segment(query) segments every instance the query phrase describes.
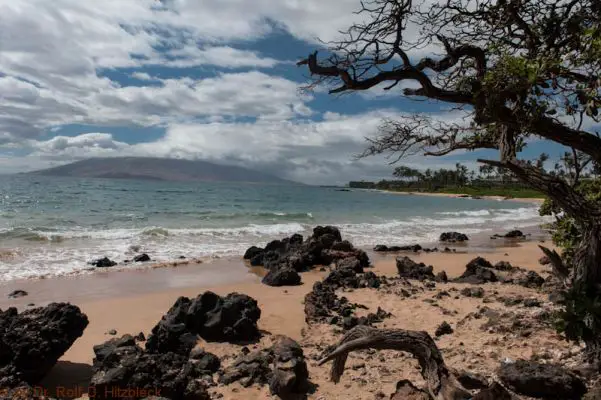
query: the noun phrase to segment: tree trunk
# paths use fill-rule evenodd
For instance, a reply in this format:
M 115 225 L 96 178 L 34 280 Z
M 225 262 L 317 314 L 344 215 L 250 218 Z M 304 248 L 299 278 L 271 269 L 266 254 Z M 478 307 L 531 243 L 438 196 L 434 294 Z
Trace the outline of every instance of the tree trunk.
M 583 233 L 581 242 L 576 252 L 574 259 L 574 270 L 573 274 L 572 285 L 578 294 L 586 297 L 587 304 L 591 305 L 594 309 L 588 309 L 583 320 L 585 325 L 589 330 L 589 334 L 584 339 L 586 346 L 586 352 L 590 362 L 594 364 L 601 369 L 601 305 L 599 301 L 601 298 L 601 221 L 595 221 L 587 226 L 583 227 Z

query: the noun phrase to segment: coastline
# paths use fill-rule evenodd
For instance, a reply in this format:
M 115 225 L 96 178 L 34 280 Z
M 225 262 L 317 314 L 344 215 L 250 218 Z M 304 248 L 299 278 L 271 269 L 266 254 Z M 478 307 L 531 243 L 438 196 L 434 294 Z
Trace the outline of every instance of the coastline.
M 408 356 L 399 357 L 395 352 L 383 352 L 386 362 L 376 360 L 362 363 L 366 367 L 359 367 L 362 355 L 350 355 L 351 368 L 339 386 L 327 379 L 329 366 L 317 366 L 315 361 L 325 345 L 337 342 L 340 337 L 329 324 L 306 325 L 303 300 L 315 282 L 324 278 L 328 272 L 315 270 L 302 274 L 303 285 L 271 288 L 262 284 L 259 278 L 239 259 L 167 268 L 160 268 L 16 282 L 2 286 L 2 292 L 20 288 L 26 283 L 30 296 L 8 300 L 4 292 L 0 298 L 0 309 L 15 305 L 23 311 L 32 302 L 38 306 L 53 301 L 71 301 L 87 314 L 90 322 L 84 333 L 65 354 L 42 383 L 43 387 L 70 386 L 87 387 L 91 372 L 93 346 L 126 333 L 136 335 L 139 331 L 147 335 L 179 296 L 194 297 L 207 290 L 223 295 L 233 292 L 244 293 L 256 299 L 262 312 L 258 327 L 267 334 L 252 349 L 262 348 L 270 343 L 271 335 L 281 334 L 290 336 L 301 344 L 308 359 L 311 380 L 320 388 L 310 399 L 337 398 L 362 399 L 366 392 L 392 393 L 397 380 L 405 378 L 420 382 L 420 375 L 412 365 L 417 363 Z M 533 332 L 534 340 L 525 341 L 520 337 L 475 333 L 473 323 L 460 327 L 460 320 L 481 307 L 482 299 L 454 296 L 439 301 L 440 307 L 430 304 L 437 291 L 428 290 L 404 299 L 393 293 L 371 289 L 345 290 L 344 296 L 369 308 L 363 313 L 374 312 L 378 306 L 393 314 L 379 327 L 425 330 L 432 334 L 441 321 L 446 320 L 455 327 L 456 333 L 436 340 L 448 364 L 481 372 L 494 370 L 501 357 L 526 358 L 547 349 L 571 351 L 574 347 L 551 330 Z M 397 276 L 395 257 L 405 255 L 418 262 L 434 266 L 434 273 L 444 270 L 451 279 L 464 273 L 466 263 L 480 254 L 492 262 L 507 261 L 546 276 L 548 269 L 537 262 L 542 253 L 537 246 L 543 239 L 532 237 L 523 241 L 501 239 L 494 241 L 485 237 L 473 238 L 475 242 L 490 244 L 485 251 L 455 246 L 457 253 L 418 253 L 370 254 L 374 273 L 390 277 Z M 247 388 L 234 384 L 211 389 L 226 399 L 258 399 L 271 398 L 267 388 L 254 386 Z M 535 298 L 545 303 L 546 295 L 518 286 L 490 283 L 481 285 L 487 293 Z M 241 345 L 202 342 L 201 346 L 226 360 L 233 360 L 241 349 Z M 449 291 L 459 291 L 468 284 L 450 283 L 439 288 Z M 216 276 L 235 278 L 235 282 L 217 281 Z M 111 329 L 117 330 L 117 336 L 106 334 Z M 445 314 L 445 310 L 453 310 L 451 314 Z
M 376 190 L 385 193 L 389 193 L 403 195 L 413 195 L 435 197 L 460 198 L 473 198 L 473 196 L 466 194 L 442 193 L 409 191 L 405 192 L 401 191 L 385 190 L 378 190 L 380 189 Z M 499 201 L 506 201 L 526 203 L 534 204 L 538 205 L 542 204 L 546 200 L 543 198 L 507 198 L 503 196 L 489 196 L 485 195 L 483 196 L 477 196 L 478 199 L 492 200 Z

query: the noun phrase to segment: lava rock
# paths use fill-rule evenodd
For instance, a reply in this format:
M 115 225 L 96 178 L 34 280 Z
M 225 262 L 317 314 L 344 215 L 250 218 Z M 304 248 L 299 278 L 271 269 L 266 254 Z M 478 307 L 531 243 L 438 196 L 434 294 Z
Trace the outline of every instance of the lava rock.
M 354 257 L 347 257 L 349 258 L 340 259 L 336 261 L 336 268 L 339 269 L 350 269 L 357 273 L 363 273 L 364 269 L 360 262 L 358 258 Z
M 25 383 L 32 385 L 37 383 L 46 375 L 59 359 L 83 333 L 88 324 L 88 318 L 76 306 L 66 303 L 52 303 L 47 306 L 31 309 L 18 313 L 16 308 L 9 308 L 5 312 L 0 311 L 0 388 L 8 388 L 17 387 Z
M 481 389 L 488 388 L 489 384 L 488 383 L 488 379 L 483 376 L 478 374 L 465 371 L 455 371 L 454 375 L 464 388 L 471 390 Z
M 273 371 L 269 380 L 270 393 L 277 395 L 282 398 L 286 398 L 292 394 L 305 394 L 309 388 L 309 384 L 308 379 L 309 375 L 303 351 L 299 344 L 290 338 L 285 336 L 276 337 L 276 341 L 272 348 L 274 356 L 273 367 Z
M 459 242 L 468 241 L 469 239 L 467 235 L 457 232 L 446 232 L 441 234 L 439 240 L 442 242 Z
M 485 292 L 483 288 L 479 287 L 465 287 L 467 288 L 463 288 L 460 292 L 461 294 L 467 297 L 481 298 L 484 296 Z
M 442 272 L 437 273 L 435 277 L 435 281 L 439 283 L 446 283 L 448 282 L 448 278 L 446 272 L 444 271 L 440 271 Z
M 522 231 L 518 230 L 512 230 L 504 235 L 505 238 L 520 238 L 525 237 L 525 236 Z
M 505 385 L 518 394 L 536 398 L 549 399 L 580 399 L 586 392 L 586 386 L 582 380 L 574 374 L 558 365 L 552 364 L 542 364 L 525 360 L 519 360 L 514 363 L 503 363 L 496 373 L 500 379 Z
M 452 334 L 454 331 L 450 325 L 445 321 L 443 321 L 437 328 L 435 332 L 435 336 L 438 337 L 448 334 Z
M 276 287 L 285 286 L 295 286 L 301 284 L 301 278 L 295 269 L 291 268 L 282 268 L 275 270 L 271 270 L 266 274 L 262 280 L 262 283 L 267 285 Z
M 551 264 L 551 261 L 549 257 L 545 255 L 538 260 L 539 264 L 543 265 L 547 265 Z
M 530 288 L 534 289 L 539 288 L 545 283 L 545 279 L 541 277 L 538 273 L 520 268 L 515 268 L 508 276 L 504 278 L 503 283 L 511 283 Z
M 327 285 L 334 288 L 359 288 L 359 278 L 354 270 L 349 268 L 343 268 L 341 269 L 337 269 L 329 273 L 323 282 Z
M 95 267 L 100 268 L 104 268 L 111 267 L 117 265 L 117 263 L 111 260 L 107 257 L 105 257 L 90 262 L 89 264 L 94 266 Z
M 133 258 L 133 262 L 146 262 L 151 261 L 150 257 L 145 253 L 138 255 Z
M 17 298 L 27 296 L 28 294 L 29 293 L 24 290 L 14 290 L 7 296 L 10 298 Z
M 498 261 L 492 268 L 499 271 L 510 271 L 514 270 L 514 267 L 509 262 L 505 261 Z
M 90 385 L 96 394 L 95 398 L 115 400 L 123 396 L 113 388 L 119 388 L 119 391 L 130 389 L 137 390 L 146 389 L 149 396 L 155 395 L 173 399 L 188 399 L 209 400 L 210 396 L 203 385 L 198 382 L 201 377 L 215 373 L 220 368 L 220 363 L 217 357 L 210 353 L 199 350 L 186 355 L 171 352 L 159 353 L 150 353 L 137 346 L 134 339 L 130 334 L 123 337 L 112 339 L 100 345 L 94 346 L 95 357 L 93 361 L 93 374 Z M 135 395 L 131 398 L 143 397 Z M 155 392 L 160 388 L 160 393 Z
M 181 296 L 153 329 L 151 334 L 146 342 L 146 351 L 153 353 L 160 353 L 173 352 L 179 354 L 188 354 L 195 345 L 197 334 L 207 341 L 226 342 L 252 341 L 259 337 L 257 322 L 262 312 L 258 307 L 256 300 L 244 294 L 232 293 L 222 297 L 212 292 L 207 291 L 193 299 Z
M 481 257 L 477 257 L 468 263 L 464 272 L 459 278 L 455 279 L 456 282 L 476 284 L 481 284 L 489 282 L 494 282 L 498 281 L 497 276 L 488 268 L 492 268 L 492 265 L 486 260 Z
M 417 263 L 407 257 L 398 257 L 396 260 L 396 265 L 399 276 L 403 278 L 413 279 L 417 279 L 421 281 L 426 280 L 434 280 L 433 267 L 431 266 L 427 266 L 423 263 Z
M 313 229 L 313 236 L 316 240 L 317 239 L 324 235 L 328 235 L 326 234 L 332 235 L 335 239 L 335 241 L 342 241 L 342 238 L 340 232 L 338 228 L 333 226 L 318 226 Z
M 223 384 L 228 385 L 234 382 L 238 382 L 244 387 L 248 387 L 254 384 L 260 384 L 258 385 L 268 384 L 271 379 L 272 371 L 270 367 L 274 357 L 272 351 L 270 349 L 266 350 L 251 352 L 247 354 L 243 353 L 229 367 L 225 368 L 224 372 L 219 378 L 219 382 Z
M 316 322 L 324 322 L 332 316 L 332 310 L 338 307 L 339 299 L 333 288 L 321 282 L 316 282 L 313 287 L 312 291 L 307 294 L 304 299 L 304 304 L 305 318 L 307 323 Z
M 397 382 L 396 389 L 395 393 L 391 395 L 390 400 L 431 400 L 431 396 L 425 391 L 420 389 L 413 385 L 413 383 L 408 380 L 402 380 Z

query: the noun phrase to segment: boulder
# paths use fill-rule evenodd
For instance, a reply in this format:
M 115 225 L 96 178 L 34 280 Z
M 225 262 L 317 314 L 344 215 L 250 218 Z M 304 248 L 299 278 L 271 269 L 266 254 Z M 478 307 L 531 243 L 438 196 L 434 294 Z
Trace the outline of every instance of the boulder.
M 446 283 L 448 282 L 448 278 L 446 272 L 444 271 L 440 271 L 442 272 L 437 273 L 435 277 L 435 281 L 439 283 Z
M 230 384 L 234 382 L 238 382 L 244 387 L 248 387 L 254 384 L 263 385 L 268 384 L 271 379 L 272 372 L 270 365 L 273 361 L 273 354 L 270 349 L 244 353 L 237 357 L 233 364 L 224 369 L 224 373 L 219 378 L 219 382 L 226 385 Z
M 8 297 L 11 298 L 17 298 L 27 296 L 28 294 L 29 293 L 24 290 L 23 290 L 17 289 L 19 290 L 15 290 L 8 294 Z
M 518 230 L 512 230 L 504 235 L 505 238 L 520 238 L 525 237 L 525 236 L 522 231 Z
M 439 240 L 442 242 L 459 242 L 468 241 L 469 239 L 467 235 L 457 232 L 446 232 L 441 234 Z
M 357 273 L 363 273 L 364 269 L 359 260 L 355 257 L 348 257 L 346 258 L 337 260 L 336 263 L 336 268 L 339 269 L 350 269 Z
M 481 284 L 489 282 L 495 282 L 498 280 L 497 277 L 489 268 L 493 267 L 489 262 L 481 257 L 477 257 L 468 263 L 464 272 L 459 278 L 455 279 L 455 282 L 467 283 L 476 284 Z
M 37 383 L 46 375 L 59 359 L 83 333 L 88 324 L 88 318 L 78 307 L 67 303 L 52 303 L 47 306 L 31 309 L 18 313 L 16 308 L 9 308 L 5 312 L 0 311 L 0 388 L 10 388 L 19 386 L 25 383 L 32 385 Z
M 337 241 L 342 241 L 341 235 L 339 230 L 337 227 L 331 226 L 318 226 L 313 229 L 313 237 L 317 239 L 318 238 L 324 235 L 328 234 L 332 235 L 335 239 Z
M 260 266 L 264 264 L 264 260 L 263 255 L 264 257 L 264 252 L 262 251 L 259 253 L 257 253 L 250 258 L 249 261 L 250 265 L 253 266 Z
M 332 250 L 334 250 L 348 252 L 355 250 L 354 246 L 348 240 L 345 240 L 341 241 L 337 241 L 332 244 L 331 249 Z
M 467 297 L 481 298 L 484 296 L 485 292 L 483 288 L 479 287 L 465 287 L 467 288 L 463 288 L 460 292 L 461 294 Z
M 547 265 L 551 264 L 551 261 L 549 257 L 545 255 L 546 256 L 543 256 L 538 260 L 539 264 L 543 265 Z
M 586 386 L 582 380 L 571 372 L 558 365 L 552 364 L 542 364 L 525 360 L 519 360 L 514 363 L 503 363 L 498 370 L 497 374 L 503 384 L 518 394 L 536 398 L 547 399 L 562 399 L 566 400 L 579 399 L 587 392 Z
M 149 256 L 145 253 L 138 255 L 133 258 L 133 262 L 147 262 L 151 260 Z
M 95 392 L 95 398 L 116 400 L 124 397 L 122 393 L 126 390 L 138 391 L 145 390 L 144 394 L 134 395 L 130 398 L 140 398 L 150 396 L 159 396 L 172 399 L 184 399 L 207 400 L 211 399 L 200 379 L 204 376 L 210 376 L 218 370 L 220 366 L 219 359 L 214 355 L 199 349 L 185 355 L 171 352 L 159 353 L 150 353 L 137 346 L 133 337 L 128 334 L 120 338 L 112 339 L 100 345 L 94 346 L 93 374 L 89 388 Z
M 465 388 L 469 390 L 484 389 L 489 387 L 488 379 L 481 375 L 474 373 L 466 371 L 455 371 L 454 374 L 457 379 L 461 384 Z
M 293 394 L 306 394 L 309 388 L 309 383 L 308 379 L 309 375 L 303 351 L 299 344 L 291 338 L 284 336 L 279 336 L 275 340 L 272 350 L 274 356 L 272 373 L 269 382 L 270 392 L 282 398 L 286 398 Z
M 519 268 L 515 268 L 508 276 L 503 279 L 503 283 L 511 283 L 515 284 L 529 288 L 539 288 L 545 283 L 545 279 L 541 277 L 537 272 L 531 271 Z
M 380 287 L 382 283 L 382 279 L 376 275 L 376 274 L 371 271 L 369 271 L 360 276 L 359 281 L 359 286 L 362 287 L 372 288 L 376 289 Z
M 408 380 L 402 380 L 396 383 L 396 389 L 395 393 L 391 395 L 390 400 L 430 400 L 432 399 L 429 393 L 414 386 L 412 382 Z
M 439 337 L 443 335 L 452 334 L 454 331 L 450 325 L 445 321 L 443 321 L 437 328 L 435 332 L 435 337 Z
M 105 257 L 90 262 L 89 264 L 94 266 L 98 268 L 102 268 L 111 267 L 117 265 L 117 263 L 111 260 L 107 257 Z
M 318 322 L 324 322 L 330 318 L 332 314 L 332 310 L 338 306 L 339 299 L 333 288 L 321 282 L 316 282 L 313 287 L 312 291 L 307 294 L 304 299 L 304 303 L 305 319 L 307 323 Z
M 352 269 L 348 268 L 343 268 L 341 269 L 336 269 L 328 274 L 328 276 L 324 279 L 323 283 L 335 289 L 340 288 L 359 288 L 359 279 L 356 272 Z
M 405 256 L 396 258 L 396 265 L 399 276 L 403 278 L 413 279 L 417 279 L 421 281 L 426 280 L 434 280 L 433 267 L 431 266 L 427 266 L 423 263 L 417 263 Z
M 511 263 L 510 263 L 506 261 L 498 261 L 492 268 L 499 271 L 512 271 L 515 267 L 512 266 Z
M 267 285 L 276 287 L 283 286 L 295 286 L 301 284 L 301 278 L 295 269 L 287 267 L 275 270 L 271 270 L 262 278 L 262 283 Z
M 208 341 L 227 342 L 252 341 L 259 337 L 257 322 L 261 314 L 255 299 L 243 294 L 231 293 L 224 297 L 218 295 L 212 292 L 207 291 L 193 299 L 181 296 L 153 329 L 146 342 L 146 351 L 153 353 L 160 353 L 173 352 L 179 354 L 188 354 L 196 342 L 196 334 Z

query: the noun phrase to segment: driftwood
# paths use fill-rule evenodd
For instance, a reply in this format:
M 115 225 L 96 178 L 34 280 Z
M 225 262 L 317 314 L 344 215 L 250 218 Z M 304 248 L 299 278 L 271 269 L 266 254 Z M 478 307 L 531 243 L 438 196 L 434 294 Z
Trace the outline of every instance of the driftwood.
M 433 400 L 463 400 L 472 399 L 473 395 L 461 385 L 447 367 L 439 350 L 434 341 L 428 333 L 423 331 L 414 331 L 398 329 L 392 330 L 382 330 L 365 326 L 357 326 L 349 331 L 334 350 L 329 353 L 326 357 L 319 361 L 319 365 L 333 360 L 331 372 L 331 379 L 337 383 L 344 372 L 345 363 L 349 353 L 353 351 L 372 348 L 382 350 L 387 349 L 403 351 L 410 353 L 417 359 L 421 367 L 421 372 L 427 383 L 427 391 Z

